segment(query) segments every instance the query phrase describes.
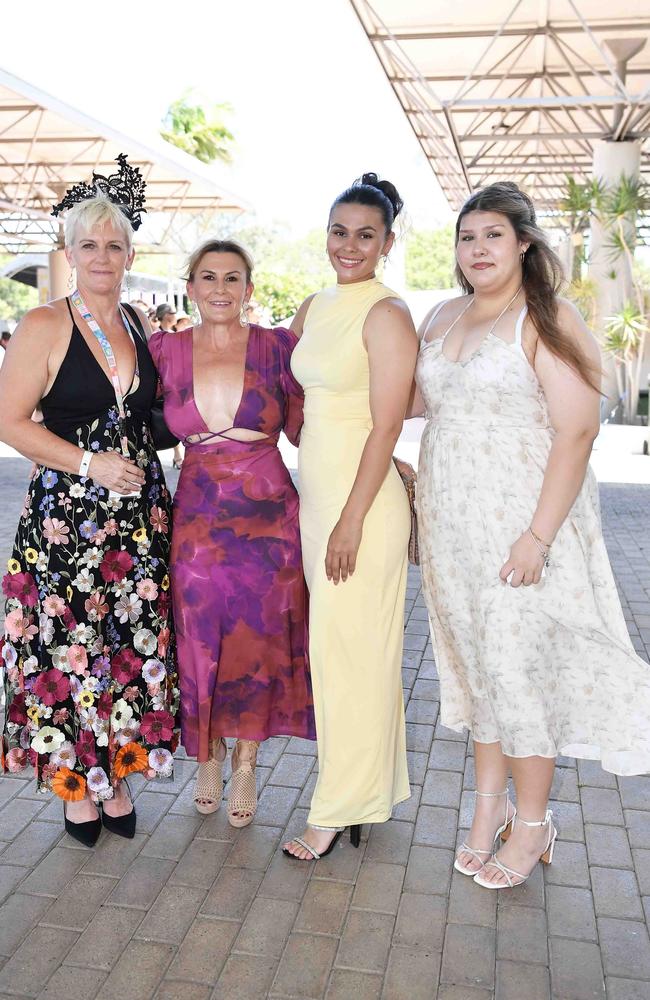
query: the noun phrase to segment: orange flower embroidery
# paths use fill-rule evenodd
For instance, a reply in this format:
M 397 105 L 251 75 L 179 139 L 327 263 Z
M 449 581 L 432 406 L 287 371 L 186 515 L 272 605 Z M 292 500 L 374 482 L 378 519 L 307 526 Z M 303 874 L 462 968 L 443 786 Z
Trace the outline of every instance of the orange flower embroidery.
M 142 771 L 148 768 L 148 756 L 146 750 L 140 745 L 134 742 L 129 742 L 119 750 L 115 757 L 114 770 L 116 777 L 121 779 L 133 772 Z
M 56 795 L 66 801 L 78 801 L 84 798 L 86 793 L 86 781 L 84 777 L 72 771 L 66 767 L 61 767 L 56 772 L 51 782 L 51 786 Z

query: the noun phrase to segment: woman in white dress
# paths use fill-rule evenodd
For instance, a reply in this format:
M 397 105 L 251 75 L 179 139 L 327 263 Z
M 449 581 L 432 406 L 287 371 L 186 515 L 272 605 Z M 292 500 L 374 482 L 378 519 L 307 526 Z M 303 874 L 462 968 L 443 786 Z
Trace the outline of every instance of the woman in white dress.
M 557 753 L 600 760 L 605 769 L 621 775 L 650 771 L 650 668 L 634 652 L 625 625 L 601 532 L 597 485 L 587 462 L 599 427 L 600 354 L 577 309 L 557 295 L 562 269 L 536 222 L 533 204 L 513 183 L 499 183 L 472 194 L 461 211 L 456 230 L 457 275 L 466 294 L 435 307 L 423 322 L 412 415 L 425 412 L 428 419 L 421 446 L 418 486 L 422 574 L 441 686 L 441 721 L 454 731 L 469 729 L 474 740 L 477 794 L 475 813 L 467 841 L 458 851 L 454 866 L 485 887 L 496 889 L 524 882 L 539 860 L 551 862 L 556 834 L 548 804 Z M 512 773 L 518 809 L 508 799 L 507 780 Z M 507 842 L 494 854 L 500 837 Z

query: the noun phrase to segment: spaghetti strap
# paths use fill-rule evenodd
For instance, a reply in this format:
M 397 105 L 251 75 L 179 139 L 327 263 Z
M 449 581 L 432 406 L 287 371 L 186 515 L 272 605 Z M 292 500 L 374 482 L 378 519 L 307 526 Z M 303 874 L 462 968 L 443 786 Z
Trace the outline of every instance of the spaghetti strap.
M 446 299 L 437 304 L 426 326 L 425 333 L 421 339 L 420 346 L 423 347 L 435 341 L 433 340 L 426 340 L 426 333 L 432 322 L 446 303 L 453 300 Z M 460 313 L 441 337 L 437 337 L 434 339 L 442 345 L 448 334 L 465 313 L 472 303 L 474 297 L 470 296 L 470 300 Z
M 528 312 L 528 307 L 525 303 L 518 317 L 515 328 L 515 339 L 514 343 L 521 348 L 522 346 L 522 330 L 524 321 Z

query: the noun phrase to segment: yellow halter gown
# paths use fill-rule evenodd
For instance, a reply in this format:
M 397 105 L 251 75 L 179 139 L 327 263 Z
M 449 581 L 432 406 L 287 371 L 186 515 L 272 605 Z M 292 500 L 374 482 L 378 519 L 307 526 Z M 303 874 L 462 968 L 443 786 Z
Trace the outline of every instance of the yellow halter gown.
M 354 576 L 336 585 L 326 579 L 325 566 L 327 542 L 353 486 L 364 445 L 372 426 L 369 402 L 369 362 L 362 338 L 363 323 L 375 302 L 395 294 L 375 279 L 330 288 L 316 295 L 309 307 L 302 336 L 292 355 L 292 371 L 305 390 L 304 422 L 299 449 L 300 523 L 305 574 L 310 593 L 310 655 L 319 757 L 319 773 L 308 822 L 321 827 L 380 822 L 389 819 L 394 805 L 410 796 L 407 767 L 401 671 L 404 607 L 410 515 L 404 488 L 392 464 L 366 518 Z

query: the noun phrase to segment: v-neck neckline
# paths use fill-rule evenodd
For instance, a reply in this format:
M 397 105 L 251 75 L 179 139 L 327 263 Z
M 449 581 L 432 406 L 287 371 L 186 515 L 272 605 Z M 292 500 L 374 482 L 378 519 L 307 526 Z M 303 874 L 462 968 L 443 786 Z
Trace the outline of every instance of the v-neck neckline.
M 74 320 L 72 325 L 78 334 L 88 353 L 99 369 L 110 387 L 114 389 L 113 383 L 109 373 L 106 372 L 101 362 L 95 355 L 82 332 Z M 134 371 L 128 388 L 126 392 L 122 393 L 122 398 L 127 399 L 134 390 L 136 379 L 139 373 L 139 359 L 136 338 L 131 334 L 132 343 L 134 350 Z
M 194 326 L 181 333 L 186 335 L 186 362 L 191 399 L 195 412 L 204 429 L 197 433 L 205 433 L 216 436 L 237 428 L 237 421 L 245 399 L 248 388 L 249 370 L 249 356 L 254 332 L 256 328 L 256 324 L 250 324 L 244 359 L 244 364 L 241 395 L 230 427 L 223 428 L 217 431 L 210 430 L 198 406 L 195 395 L 194 368 Z

